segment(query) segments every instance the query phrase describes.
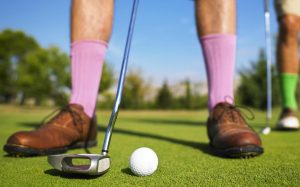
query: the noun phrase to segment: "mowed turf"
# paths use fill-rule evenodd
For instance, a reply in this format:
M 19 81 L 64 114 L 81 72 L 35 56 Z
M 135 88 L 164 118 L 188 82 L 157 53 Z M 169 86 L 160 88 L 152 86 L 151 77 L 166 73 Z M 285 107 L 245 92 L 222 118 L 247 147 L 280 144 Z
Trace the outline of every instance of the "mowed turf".
M 227 159 L 214 156 L 207 144 L 208 140 L 206 134 L 205 122 L 207 117 L 207 111 L 120 111 L 113 135 L 110 150 L 112 161 L 111 170 L 101 177 L 84 177 L 62 174 L 53 169 L 48 165 L 46 157 L 21 158 L 8 157 L 1 148 L 0 167 L 0 176 L 1 186 L 300 186 L 300 132 L 283 132 L 273 131 L 268 136 L 262 136 L 265 153 L 261 156 L 250 159 Z M 38 126 L 40 122 L 53 109 L 35 108 L 21 108 L 10 106 L 0 106 L 0 144 L 2 148 L 9 135 L 16 131 L 23 130 L 31 130 Z M 132 175 L 128 167 L 128 160 L 131 154 L 135 149 L 143 146 L 150 147 L 157 153 L 159 160 L 158 170 L 152 176 L 144 177 L 137 177 Z M 100 126 L 98 134 L 98 146 L 89 150 L 93 153 L 99 153 L 101 148 L 107 123 L 110 115 L 110 111 L 97 111 Z M 256 118 L 250 122 L 255 130 L 259 131 L 264 126 L 265 116 L 264 112 L 254 111 Z M 67 153 L 86 153 L 81 148 Z M 273 125 L 275 123 L 279 110 L 274 111 Z

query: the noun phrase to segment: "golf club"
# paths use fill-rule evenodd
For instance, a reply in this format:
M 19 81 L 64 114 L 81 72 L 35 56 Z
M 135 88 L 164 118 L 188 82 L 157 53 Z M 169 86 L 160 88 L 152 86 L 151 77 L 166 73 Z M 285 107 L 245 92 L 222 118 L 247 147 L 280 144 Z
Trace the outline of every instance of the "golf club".
M 101 154 L 78 154 L 70 155 L 66 154 L 56 155 L 52 155 L 48 156 L 48 163 L 54 167 L 54 168 L 63 172 L 72 173 L 91 175 L 100 175 L 106 173 L 110 167 L 110 156 L 108 155 L 108 151 L 113 129 L 118 115 L 119 107 L 121 100 L 123 88 L 124 83 L 126 74 L 129 55 L 132 38 L 139 0 L 133 0 L 133 5 L 128 32 L 122 64 L 118 85 L 117 90 L 115 101 L 106 133 Z M 79 159 L 84 160 L 89 160 L 89 164 L 80 165 L 74 164 L 73 160 L 77 160 Z
M 272 79 L 271 74 L 272 74 L 271 70 L 272 60 L 271 37 L 270 28 L 270 17 L 269 4 L 269 0 L 264 0 L 264 7 L 265 27 L 265 38 L 266 54 L 267 62 L 266 66 L 267 72 L 267 106 L 266 121 L 266 125 L 264 129 L 262 130 L 262 134 L 264 134 L 266 135 L 270 133 L 271 132 L 270 121 L 272 117 Z

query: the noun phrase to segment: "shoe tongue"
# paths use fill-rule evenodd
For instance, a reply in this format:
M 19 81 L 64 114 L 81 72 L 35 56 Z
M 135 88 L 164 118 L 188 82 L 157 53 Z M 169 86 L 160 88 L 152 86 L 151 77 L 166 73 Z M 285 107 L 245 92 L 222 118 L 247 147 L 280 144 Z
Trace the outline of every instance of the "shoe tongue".
M 227 102 L 222 102 L 218 103 L 215 107 L 215 108 L 218 107 L 228 107 L 233 106 L 233 105 Z
M 219 103 L 214 107 L 212 111 L 213 113 L 218 115 L 219 113 L 223 113 L 223 111 L 229 109 L 231 107 L 233 107 L 233 105 L 226 102 L 223 102 Z
M 83 107 L 81 105 L 77 104 L 69 104 L 68 107 L 70 111 L 69 112 L 67 111 L 63 111 L 62 116 L 61 114 L 61 118 L 57 119 L 60 121 L 61 120 L 63 121 L 59 122 L 63 124 L 66 120 L 66 118 L 72 118 L 70 119 L 75 120 L 80 116 L 81 119 L 81 114 L 83 111 Z M 76 115 L 73 115 L 74 114 Z
M 84 110 L 84 107 L 83 106 L 78 104 L 72 103 L 73 104 L 69 104 L 68 107 L 73 111 L 77 113 L 90 119 L 90 118 L 86 113 Z
M 219 103 L 215 106 L 213 110 L 212 115 L 217 118 L 221 117 L 221 116 L 226 118 L 229 117 L 228 114 L 229 111 L 232 112 L 230 107 L 233 107 L 233 105 L 226 102 L 222 102 L 220 103 Z M 230 116 L 231 118 L 233 113 Z
M 296 114 L 292 109 L 288 108 L 284 108 L 282 111 L 281 115 L 281 119 L 282 117 L 291 116 L 298 116 Z
M 285 113 L 292 113 L 294 111 L 292 109 L 288 108 L 284 108 L 283 111 Z
M 82 106 L 78 104 L 73 103 L 68 105 L 71 109 L 78 111 L 79 109 L 79 111 L 83 111 L 83 106 Z

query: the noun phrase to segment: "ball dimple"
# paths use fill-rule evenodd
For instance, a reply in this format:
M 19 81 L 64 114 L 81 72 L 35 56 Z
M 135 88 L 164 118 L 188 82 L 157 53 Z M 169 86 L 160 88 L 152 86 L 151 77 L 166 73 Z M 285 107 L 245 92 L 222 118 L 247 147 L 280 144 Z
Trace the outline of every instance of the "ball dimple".
M 145 176 L 153 174 L 156 170 L 158 165 L 158 158 L 156 154 L 152 149 L 146 147 L 143 147 L 136 149 L 131 155 L 129 162 L 130 170 L 131 168 L 132 173 L 138 176 Z

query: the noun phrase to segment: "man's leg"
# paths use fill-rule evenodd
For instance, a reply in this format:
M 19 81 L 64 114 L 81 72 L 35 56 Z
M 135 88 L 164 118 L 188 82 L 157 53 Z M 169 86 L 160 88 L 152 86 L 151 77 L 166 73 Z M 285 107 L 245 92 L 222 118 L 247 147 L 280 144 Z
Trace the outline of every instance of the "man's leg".
M 232 104 L 233 100 L 233 87 L 234 71 L 236 47 L 236 34 L 235 36 L 236 28 L 236 4 L 235 0 L 214 0 L 210 1 L 200 0 L 196 0 L 196 13 L 198 34 L 201 42 L 206 65 L 206 69 L 209 91 L 209 110 L 212 110 L 215 105 L 226 100 Z
M 71 55 L 72 77 L 72 94 L 70 103 L 81 104 L 89 117 L 92 117 L 94 112 L 101 76 L 104 59 L 107 47 L 107 43 L 110 37 L 112 28 L 113 8 L 113 0 L 74 0 L 72 7 L 71 36 Z
M 233 88 L 235 59 L 236 47 L 236 0 L 209 0 L 197 0 L 195 4 L 198 33 L 202 46 L 203 53 L 205 60 L 209 92 L 209 105 L 210 115 L 207 123 L 208 133 L 210 144 L 214 149 L 217 152 L 226 157 L 246 157 L 260 155 L 263 151 L 259 136 L 249 127 L 237 108 L 233 106 L 234 101 Z
M 298 78 L 299 71 L 298 42 L 298 35 L 300 28 L 300 17 L 295 15 L 288 15 L 288 14 L 279 18 L 279 37 L 277 47 L 277 64 L 279 75 L 280 86 L 282 99 L 282 113 L 279 121 L 277 125 L 277 129 L 299 129 L 299 121 L 295 113 L 297 109 L 296 93 Z
M 10 154 L 27 156 L 36 155 L 43 155 L 63 153 L 72 148 L 89 147 L 96 145 L 97 126 L 95 120 L 94 113 L 104 58 L 112 28 L 113 6 L 113 0 L 73 0 L 72 7 L 71 34 L 71 53 L 72 93 L 69 105 L 65 107 L 56 115 L 45 124 L 41 126 L 38 130 L 27 132 L 22 131 L 16 133 L 9 137 L 7 143 L 3 149 Z

